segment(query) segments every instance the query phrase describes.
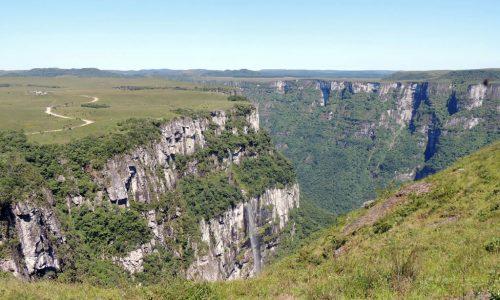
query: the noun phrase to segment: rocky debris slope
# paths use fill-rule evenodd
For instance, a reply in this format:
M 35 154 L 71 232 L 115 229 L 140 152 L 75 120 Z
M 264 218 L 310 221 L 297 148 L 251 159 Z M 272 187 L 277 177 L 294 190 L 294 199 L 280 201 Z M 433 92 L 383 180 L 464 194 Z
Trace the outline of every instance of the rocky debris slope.
M 384 200 L 383 202 L 370 206 L 364 205 L 368 209 L 365 214 L 352 222 L 346 225 L 343 230 L 343 235 L 350 235 L 361 228 L 361 227 L 370 226 L 385 216 L 397 205 L 403 204 L 407 199 L 408 195 L 412 194 L 419 195 L 429 192 L 431 188 L 431 184 L 424 182 L 419 182 L 405 187 L 400 190 L 394 195 Z

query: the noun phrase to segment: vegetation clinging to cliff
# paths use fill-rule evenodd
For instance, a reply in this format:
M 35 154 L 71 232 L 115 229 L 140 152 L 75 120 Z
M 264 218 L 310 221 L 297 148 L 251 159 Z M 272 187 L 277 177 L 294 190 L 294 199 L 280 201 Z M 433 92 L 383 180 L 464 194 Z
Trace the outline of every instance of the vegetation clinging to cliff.
M 255 158 L 244 159 L 240 165 L 234 167 L 236 178 L 245 190 L 248 191 L 250 196 L 257 196 L 263 194 L 269 187 L 282 188 L 286 185 L 295 182 L 296 175 L 292 166 L 288 160 L 285 157 L 278 153 L 273 153 L 271 154 L 262 154 Z
M 158 275 L 163 277 L 182 276 L 193 260 L 195 243 L 199 251 L 203 251 L 198 225 L 200 219 L 210 219 L 218 216 L 237 204 L 263 193 L 266 188 L 281 187 L 296 180 L 289 162 L 276 152 L 269 136 L 265 131 L 255 131 L 249 121 L 249 116 L 256 109 L 249 104 L 236 104 L 234 108 L 226 113 L 225 131 L 211 123 L 203 133 L 205 144 L 189 156 L 178 155 L 172 156 L 176 172 L 180 177 L 173 191 L 160 195 L 160 200 L 149 203 L 130 201 L 126 208 L 114 207 L 101 192 L 103 188 L 95 176 L 110 158 L 127 152 L 139 146 L 147 147 L 160 137 L 161 120 L 131 119 L 121 123 L 116 131 L 97 136 L 90 136 L 62 145 L 40 145 L 28 142 L 25 135 L 20 132 L 0 132 L 2 156 L 0 168 L 7 171 L 0 175 L 1 193 L 12 193 L 7 200 L 25 201 L 44 186 L 53 193 L 55 210 L 62 225 L 66 242 L 58 247 L 58 256 L 62 259 L 59 280 L 66 282 L 90 283 L 109 286 L 114 283 L 125 284 L 131 280 L 130 276 L 112 261 L 113 257 L 122 257 L 151 240 L 152 232 L 146 223 L 145 215 L 151 210 L 155 211 L 156 221 L 174 232 L 174 236 L 165 241 L 165 248 L 159 247 L 155 253 L 146 256 L 144 270 L 135 280 L 146 283 L 154 282 Z M 210 113 L 186 112 L 191 118 L 211 118 Z M 240 174 L 246 170 L 254 177 L 261 173 L 259 184 Z M 247 170 L 232 168 L 236 160 L 244 165 Z M 5 156 L 10 153 L 18 153 L 16 159 Z M 245 196 L 241 188 L 246 188 L 249 194 Z M 35 175 L 38 179 L 34 180 L 31 175 Z M 259 163 L 252 166 L 254 160 Z
M 135 210 L 124 210 L 117 207 L 113 207 L 109 205 L 104 205 L 91 210 L 84 206 L 80 209 L 75 210 L 72 215 L 76 233 L 81 235 L 84 243 L 86 243 L 95 251 L 96 255 L 122 255 L 149 241 L 152 236 L 144 218 Z
M 189 208 L 198 218 L 207 220 L 219 215 L 231 207 L 244 200 L 243 196 L 238 188 L 228 182 L 228 178 L 223 173 L 219 173 L 200 178 L 200 177 L 189 176 L 182 179 L 179 185 L 183 196 L 187 202 Z

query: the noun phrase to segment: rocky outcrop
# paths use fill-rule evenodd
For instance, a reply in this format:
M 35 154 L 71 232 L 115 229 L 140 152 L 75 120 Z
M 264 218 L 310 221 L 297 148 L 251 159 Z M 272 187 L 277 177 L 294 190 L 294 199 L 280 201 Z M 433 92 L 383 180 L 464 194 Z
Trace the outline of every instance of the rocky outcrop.
M 492 84 L 491 83 L 488 87 L 487 97 L 490 99 L 500 99 L 500 84 L 496 83 Z
M 486 96 L 487 91 L 488 87 L 482 84 L 477 84 L 475 85 L 471 85 L 469 86 L 467 91 L 470 102 L 466 105 L 466 109 L 470 110 L 474 108 L 481 107 L 483 101 Z
M 140 202 L 149 203 L 154 200 L 158 200 L 161 194 L 175 186 L 177 177 L 174 161 L 176 155 L 192 155 L 198 147 L 202 148 L 206 145 L 203 133 L 208 127 L 210 121 L 203 119 L 180 118 L 162 126 L 160 139 L 152 145 L 139 147 L 130 153 L 121 155 L 108 161 L 101 180 L 111 201 L 118 204 L 127 205 L 129 197 Z M 220 124 L 224 124 L 225 120 L 221 116 L 217 116 L 216 121 Z
M 320 106 L 324 106 L 328 104 L 329 99 L 331 90 L 331 82 L 323 81 L 318 81 L 316 87 L 316 89 L 320 91 L 321 92 L 320 105 Z
M 143 264 L 145 256 L 153 252 L 154 242 L 150 242 L 140 246 L 139 248 L 130 252 L 124 257 L 117 258 L 113 258 L 114 262 L 119 264 L 127 271 L 131 274 L 138 273 L 143 271 Z
M 491 99 L 500 99 L 500 84 L 488 84 L 482 83 L 484 84 L 479 84 L 469 85 L 467 92 L 467 96 L 468 100 L 464 107 L 469 110 L 483 106 L 483 101 L 488 98 Z
M 60 268 L 60 264 L 55 251 L 56 245 L 64 242 L 59 223 L 52 210 L 46 207 L 36 205 L 30 201 L 26 201 L 13 204 L 12 211 L 14 219 L 16 234 L 20 242 L 21 262 L 24 266 L 17 269 L 23 269 L 22 274 L 27 276 L 44 275 L 49 272 L 57 272 Z
M 465 117 L 456 117 L 458 118 L 453 117 L 445 123 L 445 128 L 451 128 L 459 126 L 463 128 L 464 129 L 469 130 L 473 128 L 479 124 L 481 120 L 480 118 L 473 117 L 469 118 Z
M 240 203 L 217 218 L 200 221 L 200 230 L 202 234 L 202 244 L 196 246 L 195 260 L 188 270 L 187 275 L 190 279 L 211 281 L 232 279 L 252 277 L 259 272 L 261 266 L 275 250 L 278 242 L 277 236 L 289 221 L 291 209 L 299 206 L 299 186 L 295 184 L 281 189 L 275 188 L 268 189 L 264 194 L 258 197 L 249 199 L 246 203 Z
M 380 83 L 372 82 L 354 82 L 352 85 L 353 93 L 376 93 L 379 91 L 380 87 Z
M 161 194 L 174 188 L 177 181 L 184 174 L 179 174 L 175 164 L 175 156 L 189 156 L 194 154 L 197 150 L 206 146 L 206 142 L 204 134 L 211 122 L 217 126 L 215 134 L 219 134 L 224 130 L 228 117 L 224 111 L 218 111 L 211 114 L 210 120 L 206 118 L 194 119 L 186 117 L 177 119 L 162 126 L 160 140 L 150 145 L 145 145 L 134 150 L 130 153 L 120 155 L 108 161 L 103 172 L 97 175 L 96 180 L 104 187 L 111 202 L 127 206 L 129 199 L 145 203 L 149 203 L 160 198 Z M 248 125 L 243 128 L 245 134 L 249 128 L 259 131 L 259 116 L 255 109 L 246 118 Z M 195 172 L 194 166 L 188 172 Z M 236 152 L 236 156 L 240 153 Z
M 258 131 L 259 129 L 259 125 L 260 121 L 259 119 L 258 108 L 256 108 L 256 110 L 246 116 L 246 120 L 249 125 L 248 125 L 249 127 L 244 126 L 244 133 L 247 133 L 248 129 L 253 129 L 254 131 Z
M 0 271 L 12 273 L 15 277 L 22 277 L 23 275 L 21 271 L 18 266 L 14 260 L 10 258 L 5 258 L 7 259 L 0 259 Z
M 290 86 L 288 82 L 287 81 L 279 80 L 275 82 L 273 84 L 276 89 L 276 90 L 278 93 L 285 94 L 290 88 Z
M 153 238 L 148 242 L 142 245 L 136 249 L 129 252 L 126 256 L 122 257 L 114 257 L 112 260 L 120 265 L 131 274 L 142 272 L 144 268 L 143 263 L 145 257 L 155 251 L 155 246 L 164 246 L 164 242 L 165 242 L 163 233 L 164 229 L 162 225 L 157 223 L 156 216 L 156 210 L 151 210 L 145 213 L 145 217 L 148 223 L 148 226 L 153 234 Z

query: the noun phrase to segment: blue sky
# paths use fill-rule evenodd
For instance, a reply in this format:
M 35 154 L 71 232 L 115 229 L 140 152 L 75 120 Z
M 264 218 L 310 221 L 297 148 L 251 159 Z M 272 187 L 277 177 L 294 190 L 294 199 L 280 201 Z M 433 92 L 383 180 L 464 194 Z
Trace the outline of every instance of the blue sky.
M 183 1 L 127 0 L 44 1 L 0 0 L 0 69 L 24 69 L 36 67 L 96 67 L 106 69 L 187 68 L 232 69 L 247 68 L 251 69 L 274 68 L 299 69 L 381 69 L 408 70 L 500 67 L 500 0 L 469 1 L 453 0 L 370 1 L 366 0 L 322 1 L 227 0 Z

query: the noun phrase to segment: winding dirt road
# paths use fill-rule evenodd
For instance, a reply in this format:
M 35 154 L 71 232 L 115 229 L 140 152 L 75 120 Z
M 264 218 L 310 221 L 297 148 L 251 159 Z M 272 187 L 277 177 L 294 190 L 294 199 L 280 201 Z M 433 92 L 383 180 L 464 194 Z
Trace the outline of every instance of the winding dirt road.
M 79 119 L 85 123 L 79 125 L 67 128 L 63 128 L 43 131 L 30 133 L 31 134 L 49 133 L 54 132 L 60 132 L 64 130 L 66 130 L 78 128 L 82 127 L 95 123 L 95 121 L 86 119 Z M 45 108 L 45 113 L 52 116 L 65 119 L 76 119 L 78 118 L 63 115 L 55 113 L 51 110 L 56 107 L 54 106 L 49 106 Z M 94 103 L 100 100 L 99 99 L 98 97 L 83 95 L 81 97 L 92 98 L 92 100 L 85 103 Z

